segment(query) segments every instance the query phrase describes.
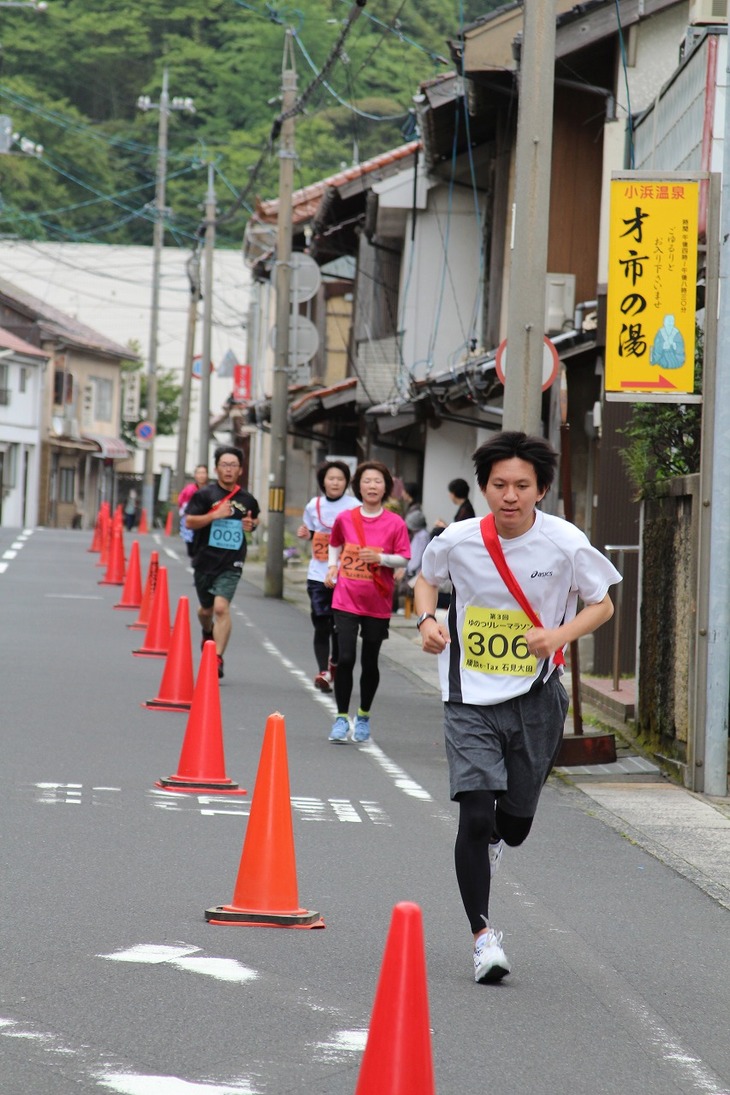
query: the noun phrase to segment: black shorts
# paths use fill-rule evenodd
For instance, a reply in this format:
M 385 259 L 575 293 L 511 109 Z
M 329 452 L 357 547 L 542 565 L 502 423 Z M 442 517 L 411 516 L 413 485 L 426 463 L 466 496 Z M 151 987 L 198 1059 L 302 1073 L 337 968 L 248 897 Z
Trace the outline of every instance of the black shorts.
M 356 641 L 359 632 L 363 640 L 370 642 L 381 642 L 388 639 L 390 619 L 369 616 L 365 616 L 334 609 L 333 613 L 334 621 L 334 629 L 338 636 L 345 638 L 349 637 Z
M 331 617 L 332 613 L 332 599 L 334 590 L 328 587 L 322 582 L 311 579 L 307 579 L 307 592 L 310 598 L 311 612 L 312 616 L 326 616 Z

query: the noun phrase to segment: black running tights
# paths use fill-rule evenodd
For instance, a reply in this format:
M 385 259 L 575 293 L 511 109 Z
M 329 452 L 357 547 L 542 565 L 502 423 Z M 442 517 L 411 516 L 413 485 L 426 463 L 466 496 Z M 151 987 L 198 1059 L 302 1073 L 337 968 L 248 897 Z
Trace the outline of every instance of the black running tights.
M 333 627 L 333 619 L 331 615 L 317 615 L 311 612 L 311 618 L 314 628 L 314 655 L 319 671 L 327 671 L 330 660 L 335 665 L 338 661 L 338 637 Z
M 517 846 L 523 842 L 529 833 L 533 819 L 507 814 L 500 807 L 493 792 L 480 790 L 461 793 L 459 797 L 459 823 L 455 845 L 455 864 L 458 885 L 467 917 L 473 934 L 482 931 L 489 914 L 490 876 L 488 848 L 491 839 L 501 837 L 509 846 Z
M 336 701 L 338 713 L 348 713 L 353 686 L 353 679 L 357 650 L 357 636 L 346 634 L 339 635 L 339 648 L 336 674 L 334 684 Z M 374 641 L 363 640 L 361 646 L 360 707 L 365 713 L 370 711 L 380 680 L 378 661 L 382 640 Z

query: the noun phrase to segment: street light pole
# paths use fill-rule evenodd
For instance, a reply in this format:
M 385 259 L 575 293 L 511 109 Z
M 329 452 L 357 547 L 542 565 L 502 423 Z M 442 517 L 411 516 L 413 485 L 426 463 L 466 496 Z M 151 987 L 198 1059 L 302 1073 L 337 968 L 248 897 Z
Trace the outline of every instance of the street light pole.
M 147 396 L 146 417 L 153 427 L 152 435 L 145 451 L 142 504 L 149 516 L 150 526 L 154 523 L 154 451 L 157 422 L 157 361 L 161 259 L 164 240 L 164 233 L 166 173 L 169 114 L 171 110 L 183 110 L 191 113 L 195 110 L 192 99 L 177 97 L 170 102 L 168 87 L 168 71 L 166 67 L 163 72 L 162 90 L 159 103 L 154 105 L 149 96 L 139 96 L 137 103 L 138 108 L 144 111 L 158 109 L 159 114 L 154 212 L 152 286 L 149 348 L 147 376 Z
M 198 462 L 208 467 L 209 461 L 210 429 L 210 388 L 213 287 L 213 267 L 216 221 L 216 200 L 213 164 L 208 164 L 208 183 L 205 207 L 204 285 L 203 338 L 201 361 L 200 394 L 200 425 Z
M 173 488 L 176 501 L 184 485 L 188 438 L 195 336 L 198 309 L 200 298 L 200 254 L 197 246 L 188 261 L 187 268 L 190 290 L 185 352 L 183 364 L 183 379 L 180 409 L 177 460 Z
M 509 313 L 507 336 L 503 428 L 540 434 L 545 316 L 545 291 L 548 245 L 555 53 L 555 0 L 532 0 L 523 5 L 523 39 L 519 67 L 519 96 L 515 172 L 514 235 L 509 284 Z
M 281 598 L 283 594 L 283 552 L 284 548 L 289 366 L 289 340 L 292 232 L 292 200 L 295 152 L 294 147 L 294 109 L 297 82 L 290 31 L 286 37 L 282 77 L 282 118 L 280 136 L 279 208 L 276 259 L 276 341 L 271 409 L 270 468 L 269 474 L 267 548 L 264 596 Z

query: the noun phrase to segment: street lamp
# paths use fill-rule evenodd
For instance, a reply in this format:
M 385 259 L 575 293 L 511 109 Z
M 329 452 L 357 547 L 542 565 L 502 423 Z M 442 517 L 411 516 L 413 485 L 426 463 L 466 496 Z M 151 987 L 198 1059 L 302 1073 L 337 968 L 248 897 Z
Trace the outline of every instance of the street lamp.
M 147 418 L 153 427 L 145 454 L 142 505 L 150 516 L 151 526 L 154 518 L 154 445 L 157 421 L 157 354 L 161 258 L 164 239 L 165 197 L 168 121 L 170 111 L 195 112 L 194 101 L 189 97 L 174 97 L 171 101 L 168 91 L 168 70 L 164 68 L 162 87 L 159 103 L 154 103 L 148 95 L 140 95 L 137 101 L 137 108 L 145 112 L 157 108 L 159 115 L 155 198 L 153 209 L 154 217 L 152 290 L 149 350 L 147 380 Z

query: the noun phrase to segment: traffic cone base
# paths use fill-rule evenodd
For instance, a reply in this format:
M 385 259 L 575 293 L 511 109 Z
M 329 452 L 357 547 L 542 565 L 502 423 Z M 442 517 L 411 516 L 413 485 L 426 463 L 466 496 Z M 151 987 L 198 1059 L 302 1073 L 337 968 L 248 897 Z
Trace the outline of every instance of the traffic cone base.
M 155 786 L 163 790 L 171 790 L 195 793 L 208 792 L 219 794 L 230 794 L 243 795 L 247 794 L 247 790 L 243 789 L 236 783 L 229 779 L 221 780 L 210 779 L 198 780 L 190 780 L 173 775 L 166 778 L 161 778 L 155 782 Z
M 153 699 L 145 702 L 140 705 L 143 709 L 158 710 L 174 712 L 187 712 L 191 709 L 192 702 L 162 700 L 160 699 Z
M 166 658 L 168 651 L 161 649 L 152 649 L 138 648 L 137 650 L 133 650 L 132 654 L 139 657 L 162 658 Z
M 231 906 L 224 905 L 215 907 L 205 910 L 205 918 L 208 923 L 221 925 L 258 926 L 314 929 L 319 928 L 324 928 L 325 924 L 319 913 L 302 909 L 294 912 L 247 912 Z

